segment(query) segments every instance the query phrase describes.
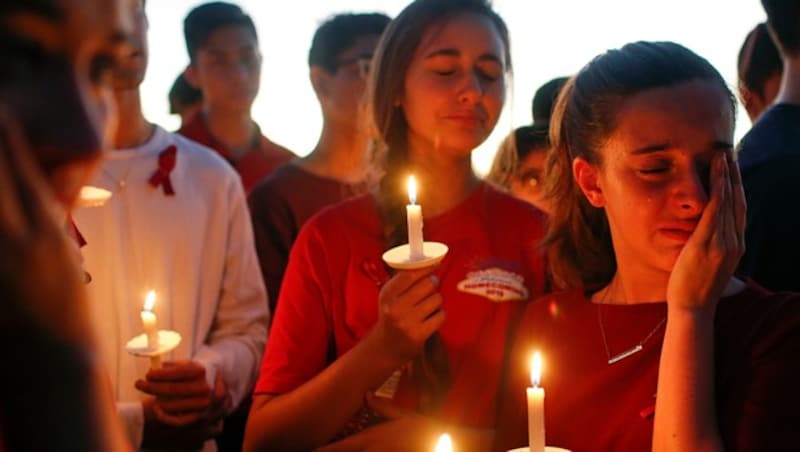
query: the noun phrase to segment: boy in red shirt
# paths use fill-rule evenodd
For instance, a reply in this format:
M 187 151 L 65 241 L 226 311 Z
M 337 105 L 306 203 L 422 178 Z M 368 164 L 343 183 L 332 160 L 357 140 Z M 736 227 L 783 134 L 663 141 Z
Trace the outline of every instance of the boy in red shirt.
M 348 14 L 335 15 L 317 28 L 309 53 L 310 78 L 323 114 L 323 128 L 318 143 L 309 155 L 282 166 L 255 188 L 248 197 L 260 263 L 269 295 L 271 312 L 275 312 L 281 283 L 291 248 L 305 222 L 325 207 L 366 191 L 367 151 L 367 131 L 361 108 L 371 59 L 380 36 L 390 19 L 382 14 Z
M 198 6 L 189 13 L 184 21 L 184 34 L 191 63 L 185 72 L 188 81 L 202 91 L 203 102 L 202 111 L 180 129 L 179 133 L 215 150 L 233 165 L 240 175 L 247 194 L 257 183 L 280 165 L 294 158 L 294 154 L 265 137 L 251 115 L 251 108 L 259 89 L 262 59 L 256 30 L 252 19 L 236 5 L 220 2 L 214 2 Z

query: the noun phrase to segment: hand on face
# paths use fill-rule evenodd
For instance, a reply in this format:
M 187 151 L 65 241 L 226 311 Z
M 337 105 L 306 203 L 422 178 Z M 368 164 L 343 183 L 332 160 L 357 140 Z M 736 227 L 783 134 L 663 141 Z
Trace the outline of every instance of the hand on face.
M 382 348 L 395 357 L 399 366 L 413 358 L 421 349 L 426 340 L 438 330 L 445 320 L 444 312 L 440 310 L 442 297 L 438 290 L 438 280 L 433 273 L 436 267 L 429 267 L 424 269 L 400 272 L 389 280 L 382 288 L 379 297 L 379 318 L 374 330 L 375 337 L 383 344 Z
M 714 157 L 711 172 L 711 197 L 703 212 L 697 227 L 692 234 L 680 253 L 671 272 L 667 290 L 667 298 L 670 308 L 677 308 L 691 311 L 713 311 L 726 285 L 729 281 L 744 251 L 745 201 L 738 165 L 734 162 L 731 150 Z

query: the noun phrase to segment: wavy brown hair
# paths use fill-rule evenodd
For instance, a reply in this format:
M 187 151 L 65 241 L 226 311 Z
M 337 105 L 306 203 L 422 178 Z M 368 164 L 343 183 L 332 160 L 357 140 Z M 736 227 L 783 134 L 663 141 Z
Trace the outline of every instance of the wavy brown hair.
M 635 42 L 597 56 L 566 84 L 559 96 L 551 121 L 550 136 L 553 149 L 548 158 L 545 185 L 545 192 L 553 207 L 543 243 L 554 282 L 561 287 L 572 287 L 607 284 L 614 275 L 617 265 L 608 223 L 604 210 L 590 204 L 573 178 L 572 162 L 579 157 L 600 168 L 603 162 L 600 150 L 616 126 L 617 113 L 624 102 L 637 94 L 651 89 L 676 85 L 696 80 L 714 81 L 729 96 L 731 112 L 735 115 L 735 98 L 718 71 L 706 60 L 683 46 L 669 42 Z
M 488 18 L 494 26 L 504 45 L 505 58 L 510 71 L 510 50 L 508 30 L 502 18 L 493 10 L 488 0 L 416 0 L 409 5 L 388 25 L 377 46 L 367 86 L 367 103 L 368 115 L 375 138 L 371 144 L 372 150 L 373 171 L 379 173 L 380 179 L 377 189 L 376 197 L 384 227 L 383 236 L 387 249 L 406 242 L 407 228 L 404 205 L 408 202 L 405 196 L 404 182 L 412 170 L 409 159 L 407 138 L 408 126 L 403 112 L 398 102 L 403 93 L 406 74 L 422 38 L 431 27 L 440 26 L 459 13 L 470 13 Z M 413 377 L 420 391 L 423 411 L 436 412 L 450 386 L 450 374 L 447 365 L 447 357 L 440 338 L 437 333 L 426 343 L 425 350 L 414 363 Z

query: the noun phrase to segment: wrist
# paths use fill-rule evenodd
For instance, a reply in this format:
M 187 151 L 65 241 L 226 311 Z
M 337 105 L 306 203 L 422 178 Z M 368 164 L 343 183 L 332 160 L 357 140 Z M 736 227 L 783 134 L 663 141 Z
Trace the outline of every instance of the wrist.
M 408 356 L 393 349 L 387 335 L 382 330 L 377 324 L 368 335 L 360 342 L 363 346 L 365 353 L 369 355 L 371 363 L 374 368 L 387 371 L 390 373 L 404 365 L 414 357 Z
M 711 307 L 695 307 L 691 308 L 685 307 L 677 307 L 669 306 L 667 316 L 667 328 L 679 328 L 686 331 L 709 330 L 713 329 L 715 317 L 715 306 Z

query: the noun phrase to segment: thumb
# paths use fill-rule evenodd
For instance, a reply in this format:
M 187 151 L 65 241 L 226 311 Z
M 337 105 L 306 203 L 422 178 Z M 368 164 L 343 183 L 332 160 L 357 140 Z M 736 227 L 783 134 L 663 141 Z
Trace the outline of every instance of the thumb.
M 416 412 L 398 406 L 393 403 L 391 399 L 376 396 L 373 392 L 369 392 L 366 397 L 367 405 L 379 414 L 390 420 L 394 420 L 410 416 L 416 415 Z

